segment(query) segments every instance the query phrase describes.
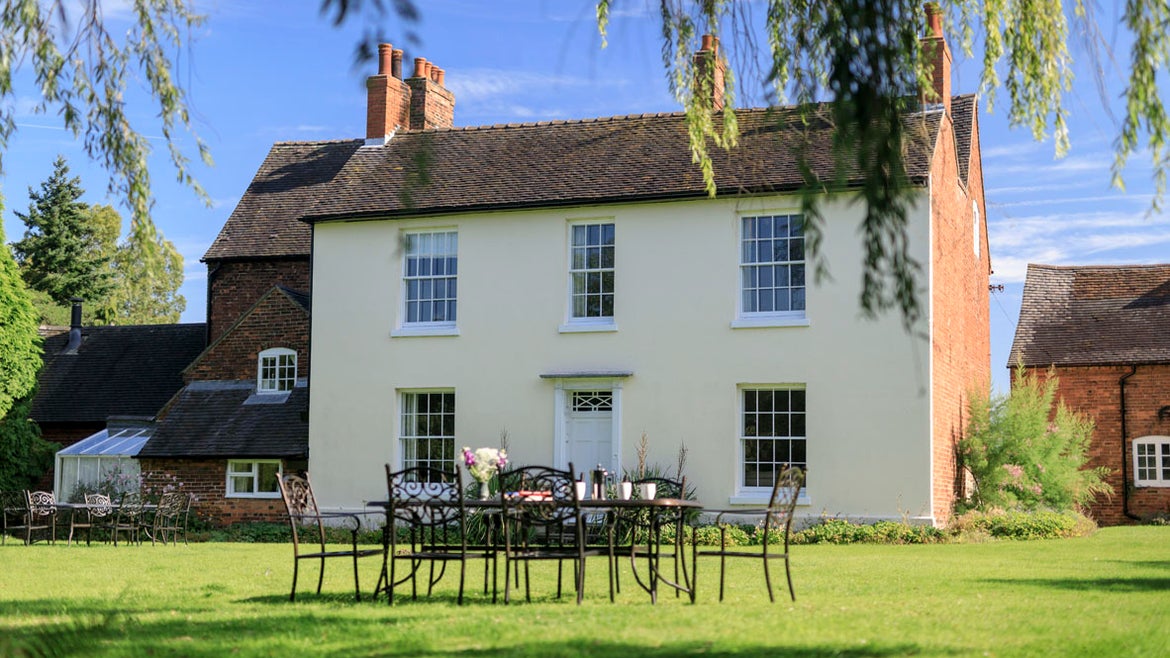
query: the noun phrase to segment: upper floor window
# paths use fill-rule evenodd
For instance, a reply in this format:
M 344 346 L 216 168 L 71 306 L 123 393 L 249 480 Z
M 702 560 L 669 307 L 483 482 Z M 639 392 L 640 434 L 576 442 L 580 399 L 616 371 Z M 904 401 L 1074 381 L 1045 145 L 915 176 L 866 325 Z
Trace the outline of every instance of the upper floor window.
M 1134 462 L 1134 485 L 1139 486 L 1170 487 L 1170 436 L 1152 436 L 1133 440 Z
M 779 475 L 786 467 L 797 466 L 808 472 L 806 448 L 806 391 L 802 388 L 785 386 L 781 387 L 754 387 L 741 389 L 740 443 L 741 457 L 741 487 L 746 490 L 769 491 Z
M 614 223 L 581 223 L 571 225 L 570 256 L 570 322 L 611 322 L 614 316 L 615 228 Z
M 404 324 L 413 325 L 454 326 L 456 322 L 457 276 L 457 257 L 458 237 L 455 231 L 415 232 L 405 234 L 404 287 Z
M 258 362 L 257 392 L 263 394 L 271 394 L 291 391 L 295 384 L 297 372 L 296 352 L 286 348 L 272 348 L 260 352 Z
M 280 473 L 280 460 L 234 460 L 228 462 L 227 471 L 227 487 L 226 496 L 232 497 L 277 498 L 279 494 L 277 479 Z
M 803 317 L 805 309 L 805 267 L 803 221 L 802 215 L 768 215 L 742 218 L 740 267 L 741 271 L 741 314 L 747 316 L 786 316 Z

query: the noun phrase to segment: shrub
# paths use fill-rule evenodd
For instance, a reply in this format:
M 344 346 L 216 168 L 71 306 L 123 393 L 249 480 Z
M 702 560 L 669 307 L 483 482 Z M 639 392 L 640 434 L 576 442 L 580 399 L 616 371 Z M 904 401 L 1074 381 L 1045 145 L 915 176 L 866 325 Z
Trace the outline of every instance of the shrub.
M 1087 536 L 1096 530 L 1096 524 L 1089 518 L 1075 512 L 1060 512 L 1045 510 L 1028 512 L 999 510 L 988 512 L 970 512 L 955 518 L 952 523 L 950 530 L 953 535 L 970 539 L 978 539 L 980 535 L 996 538 L 1024 540 L 1061 538 Z
M 1043 380 L 1020 366 L 1016 372 L 1010 396 L 989 397 L 978 394 L 971 395 L 969 424 L 966 438 L 960 441 L 959 449 L 964 466 L 974 479 L 976 487 L 969 502 L 974 509 L 1073 510 L 1090 502 L 1100 493 L 1113 493 L 1105 478 L 1109 472 L 1106 468 L 1085 469 L 1088 448 L 1094 425 L 1088 417 L 1078 414 L 1055 400 L 1058 379 L 1051 370 Z
M 685 533 L 684 542 L 691 543 L 701 546 L 720 546 L 720 527 L 726 528 L 728 546 L 746 546 L 752 544 L 750 534 L 741 526 L 729 524 L 723 524 L 722 526 L 714 525 L 699 526 L 695 529 L 693 541 L 690 533 Z M 671 538 L 673 538 L 673 527 L 663 529 L 663 541 L 667 540 L 668 531 Z

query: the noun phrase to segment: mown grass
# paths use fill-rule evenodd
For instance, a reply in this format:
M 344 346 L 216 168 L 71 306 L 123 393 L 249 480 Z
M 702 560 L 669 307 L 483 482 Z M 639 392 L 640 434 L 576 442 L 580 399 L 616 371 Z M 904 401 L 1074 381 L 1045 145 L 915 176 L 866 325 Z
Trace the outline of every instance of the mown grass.
M 209 543 L 167 547 L 7 545 L 0 548 L 0 655 L 9 656 L 561 656 L 665 658 L 675 656 L 1167 656 L 1170 646 L 1170 527 L 1107 528 L 1088 538 L 1021 542 L 999 541 L 980 544 L 795 546 L 792 557 L 798 602 L 768 603 L 756 561 L 733 564 L 726 603 L 717 603 L 717 560 L 701 561 L 698 605 L 666 595 L 653 607 L 626 572 L 616 605 L 608 602 L 604 561 L 591 561 L 586 601 L 581 607 L 552 597 L 556 581 L 550 569 L 534 572 L 534 603 L 490 604 L 474 586 L 481 582 L 477 563 L 469 573 L 469 604 L 455 606 L 453 580 L 432 598 L 386 606 L 385 601 L 354 603 L 347 565 L 334 559 L 326 568 L 325 594 L 315 595 L 316 568 L 304 569 L 297 603 L 286 601 L 292 571 L 289 545 Z M 364 590 L 372 589 L 380 562 L 369 558 L 361 564 Z

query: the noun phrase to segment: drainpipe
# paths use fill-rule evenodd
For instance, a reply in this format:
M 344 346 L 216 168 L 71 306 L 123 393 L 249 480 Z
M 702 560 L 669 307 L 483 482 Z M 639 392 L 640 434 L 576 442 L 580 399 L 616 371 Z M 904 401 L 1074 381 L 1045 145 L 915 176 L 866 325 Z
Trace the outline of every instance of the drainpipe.
M 1122 485 L 1121 489 L 1123 514 L 1130 519 L 1140 521 L 1141 518 L 1131 513 L 1128 508 L 1128 491 L 1129 485 L 1128 464 L 1130 456 L 1126 446 L 1127 433 L 1126 412 L 1126 381 L 1138 372 L 1135 364 L 1129 373 L 1119 377 L 1121 426 L 1122 480 Z

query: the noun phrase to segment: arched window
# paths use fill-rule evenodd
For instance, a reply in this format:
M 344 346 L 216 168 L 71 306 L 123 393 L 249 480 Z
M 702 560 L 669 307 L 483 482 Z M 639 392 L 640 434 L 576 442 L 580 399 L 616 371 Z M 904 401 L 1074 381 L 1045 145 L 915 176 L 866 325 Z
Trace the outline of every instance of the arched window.
M 260 352 L 258 362 L 257 392 L 261 394 L 273 394 L 291 391 L 295 384 L 297 371 L 296 352 L 286 348 L 271 348 Z

